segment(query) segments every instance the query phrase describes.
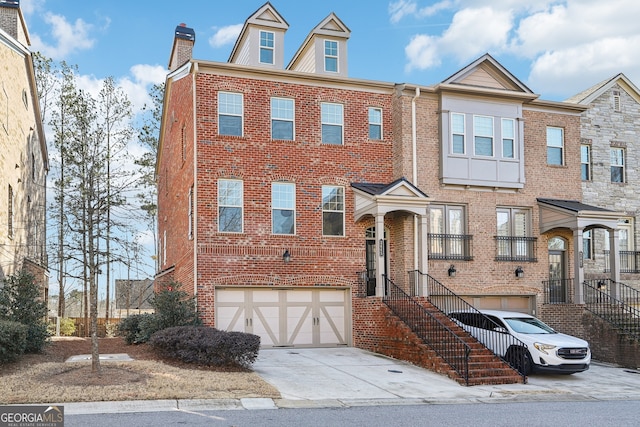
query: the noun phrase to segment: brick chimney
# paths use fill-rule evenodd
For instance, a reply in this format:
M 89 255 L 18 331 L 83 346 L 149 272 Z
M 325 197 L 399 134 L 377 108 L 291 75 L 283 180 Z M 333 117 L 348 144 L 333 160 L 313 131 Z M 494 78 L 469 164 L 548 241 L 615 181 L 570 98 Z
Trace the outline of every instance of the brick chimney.
M 19 0 L 0 0 L 0 28 L 10 35 L 14 39 L 18 40 L 18 30 L 20 22 L 19 10 L 20 12 L 19 4 Z
M 174 41 L 169 61 L 169 70 L 171 71 L 181 66 L 192 58 L 192 53 L 195 42 L 195 33 L 193 29 L 188 27 L 183 23 L 182 23 L 176 27 Z

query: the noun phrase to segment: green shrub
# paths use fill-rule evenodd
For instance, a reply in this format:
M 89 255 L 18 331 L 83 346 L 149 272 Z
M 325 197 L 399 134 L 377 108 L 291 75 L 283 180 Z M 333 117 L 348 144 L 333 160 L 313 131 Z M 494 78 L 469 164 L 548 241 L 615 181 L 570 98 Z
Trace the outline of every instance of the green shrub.
M 60 318 L 60 335 L 65 336 L 72 336 L 76 331 L 75 321 L 73 319 L 67 318 Z
M 0 320 L 4 320 L 18 322 L 27 326 L 27 335 L 25 353 L 38 353 L 43 351 L 50 335 L 47 326 L 46 318 L 47 312 L 46 303 L 42 301 L 42 297 L 41 292 L 32 275 L 25 271 L 21 271 L 16 275 L 8 276 L 3 279 L 3 286 L 0 290 Z
M 171 327 L 180 326 L 198 326 L 202 323 L 197 314 L 195 302 L 195 299 L 180 289 L 181 285 L 173 281 L 165 288 L 156 294 L 150 302 L 156 311 L 152 314 L 137 314 L 124 319 L 120 323 L 118 329 L 118 335 L 123 336 L 125 340 L 128 344 L 146 343 L 155 332 Z
M 27 344 L 27 337 L 28 327 L 18 322 L 0 320 L 0 364 L 5 363 L 12 362 L 18 359 L 25 351 Z
M 248 367 L 254 362 L 258 355 L 260 344 L 260 336 L 241 332 L 227 332 L 204 326 L 183 326 L 163 329 L 152 335 L 149 342 L 162 356 L 178 359 L 184 362 L 207 366 L 221 366 L 234 365 L 244 367 Z

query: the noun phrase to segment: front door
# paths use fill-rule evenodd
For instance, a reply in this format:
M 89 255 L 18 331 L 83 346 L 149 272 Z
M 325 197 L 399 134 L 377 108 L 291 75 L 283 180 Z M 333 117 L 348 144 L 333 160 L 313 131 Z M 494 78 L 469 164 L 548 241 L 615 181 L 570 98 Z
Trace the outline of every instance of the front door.
M 565 252 L 561 250 L 549 250 L 549 301 L 552 303 L 562 303 L 567 302 L 567 291 L 565 269 Z
M 371 227 L 366 230 L 366 296 L 376 296 L 376 265 L 377 253 L 376 251 L 380 249 L 377 243 L 377 240 L 375 234 L 375 227 Z M 384 254 L 384 264 L 382 267 L 382 274 L 386 275 L 387 253 L 386 231 L 385 229 L 383 244 L 381 249 Z

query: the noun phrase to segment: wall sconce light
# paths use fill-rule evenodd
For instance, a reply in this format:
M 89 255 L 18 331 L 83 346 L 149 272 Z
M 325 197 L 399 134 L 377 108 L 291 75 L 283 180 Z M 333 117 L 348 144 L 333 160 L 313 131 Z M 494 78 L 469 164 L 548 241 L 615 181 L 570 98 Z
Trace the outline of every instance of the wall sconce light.
M 520 278 L 524 277 L 524 272 L 521 266 L 518 266 L 515 271 L 515 276 L 518 278 Z
M 451 264 L 447 272 L 449 277 L 455 277 L 457 270 L 456 270 L 454 265 L 452 264 Z
M 288 249 L 287 248 L 283 254 L 282 258 L 284 263 L 289 263 L 291 259 L 291 255 Z

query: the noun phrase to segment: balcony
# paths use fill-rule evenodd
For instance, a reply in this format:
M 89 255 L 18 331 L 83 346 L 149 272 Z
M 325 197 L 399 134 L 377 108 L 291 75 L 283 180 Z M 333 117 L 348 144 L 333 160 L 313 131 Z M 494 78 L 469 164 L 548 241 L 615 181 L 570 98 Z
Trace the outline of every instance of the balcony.
M 435 260 L 473 260 L 472 251 L 472 235 L 448 234 L 428 234 L 428 243 L 429 251 L 428 258 Z
M 640 251 L 619 251 L 620 261 L 620 273 L 640 273 Z M 604 272 L 610 272 L 610 268 L 609 259 L 610 251 L 605 249 L 604 253 L 604 257 L 605 265 Z
M 496 242 L 496 261 L 532 262 L 537 262 L 536 253 L 536 249 L 537 237 L 511 236 L 495 236 Z

